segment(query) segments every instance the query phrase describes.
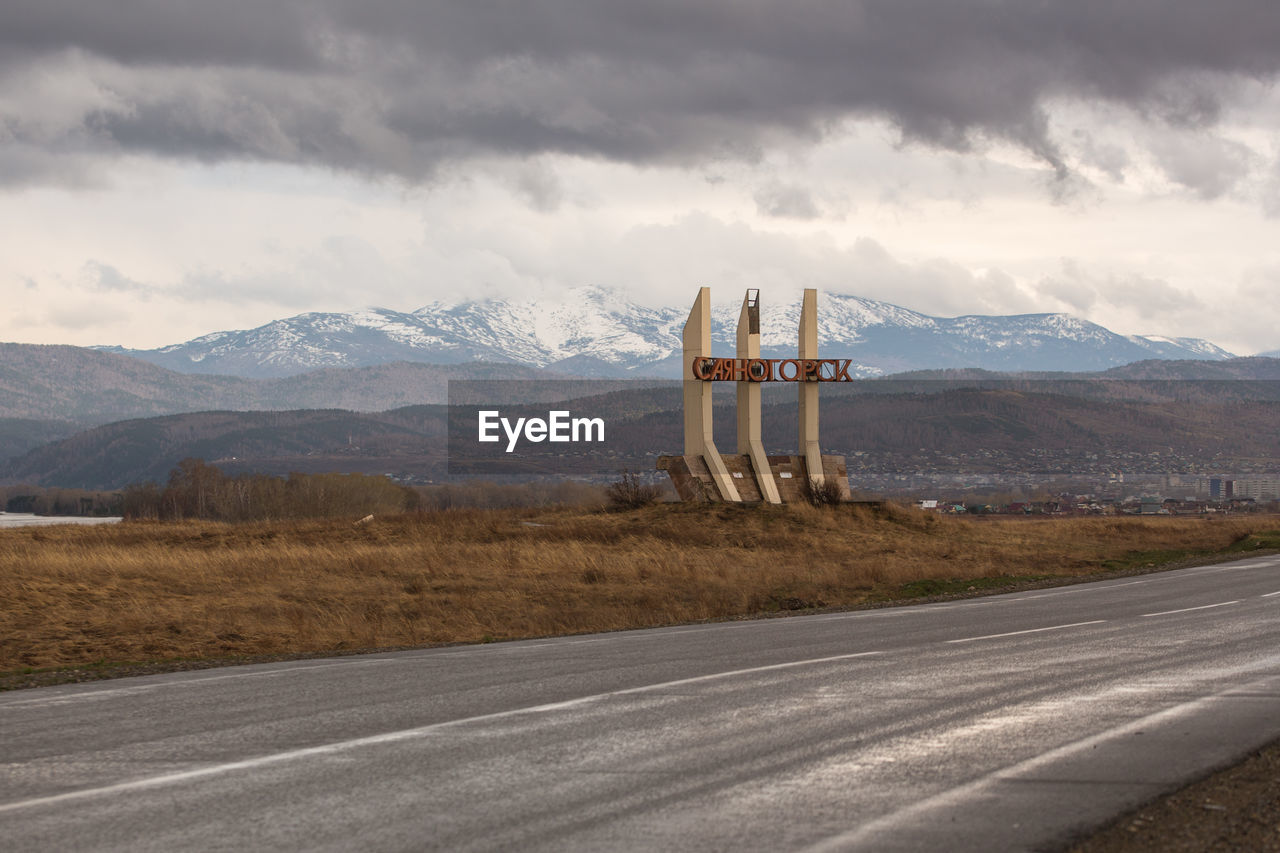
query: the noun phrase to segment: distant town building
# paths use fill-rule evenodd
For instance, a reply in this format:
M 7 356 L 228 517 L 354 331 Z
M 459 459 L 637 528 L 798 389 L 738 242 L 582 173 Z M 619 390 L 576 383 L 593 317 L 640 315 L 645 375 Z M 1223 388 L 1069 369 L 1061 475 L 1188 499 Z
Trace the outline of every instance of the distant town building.
M 1238 498 L 1260 500 L 1271 500 L 1280 499 L 1280 478 L 1270 478 L 1266 479 L 1243 479 L 1232 481 L 1233 489 L 1227 498 Z

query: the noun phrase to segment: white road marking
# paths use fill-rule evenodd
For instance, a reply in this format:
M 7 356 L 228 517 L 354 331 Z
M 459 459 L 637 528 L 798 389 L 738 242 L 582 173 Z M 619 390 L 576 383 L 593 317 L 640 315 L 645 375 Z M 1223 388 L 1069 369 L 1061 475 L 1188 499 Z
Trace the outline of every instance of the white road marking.
M 148 684 L 135 685 L 128 687 L 114 687 L 68 694 L 50 695 L 42 693 L 34 698 L 18 698 L 0 701 L 0 707 L 13 707 L 51 705 L 59 705 L 86 699 L 97 699 L 148 692 L 166 687 L 199 685 L 231 679 L 274 677 L 326 668 L 360 666 L 397 662 L 390 658 L 352 658 L 348 660 L 327 663 L 298 665 L 269 670 L 213 675 L 196 675 L 189 672 L 194 677 L 180 678 Z
M 1238 604 L 1240 600 L 1231 601 L 1195 607 L 1186 608 L 1143 614 L 1142 617 L 1149 617 L 1175 614 Z
M 374 746 L 420 738 L 454 727 L 582 707 L 613 697 L 639 694 L 731 677 L 848 660 L 883 654 L 877 650 L 781 663 L 715 673 L 619 690 L 557 702 L 445 721 L 418 727 L 277 753 L 98 787 L 0 804 L 0 814 L 32 807 L 62 803 L 105 795 L 151 789 L 304 758 L 337 753 L 369 746 Z
M 1032 772 L 1155 725 L 1164 724 L 1211 709 L 1213 705 L 1234 694 L 1241 694 L 1255 688 L 1274 691 L 1276 683 L 1275 676 L 1268 676 L 1251 684 L 1231 686 L 1221 691 L 1154 712 L 1033 756 L 1006 767 L 998 768 L 971 781 L 915 801 L 910 805 L 818 842 L 805 849 L 805 853 L 833 853 L 865 845 L 894 832 L 897 827 L 914 825 L 929 820 L 931 811 L 962 803 L 982 800 L 982 793 L 1003 780 L 1026 778 Z M 1274 666 L 1277 659 L 1271 658 L 1265 665 Z M 985 802 L 992 802 L 989 793 Z
M 1275 596 L 1280 595 L 1280 591 L 1276 591 L 1277 592 L 1267 593 L 1269 594 L 1264 594 L 1260 597 L 1271 597 Z
M 972 642 L 974 641 L 1050 631 L 1074 627 L 1104 623 L 1108 620 L 1093 620 L 1089 621 L 1039 628 L 972 637 L 943 641 L 951 644 Z
M 1057 595 L 1084 592 L 1102 592 L 1121 587 L 1132 585 L 1145 584 L 1147 580 L 1137 580 L 1123 583 L 1095 583 L 1087 582 L 1052 591 L 1039 594 L 1022 596 L 1017 598 L 1005 599 L 1007 601 L 1033 600 Z
M 1073 585 L 1065 589 L 1059 590 L 1036 597 L 1045 597 L 1052 595 L 1081 592 L 1104 592 L 1124 586 L 1145 584 L 1150 581 L 1145 580 L 1139 580 L 1120 583 L 1100 583 L 1096 584 L 1087 582 Z
M 1193 567 L 1183 570 L 1190 574 L 1207 574 L 1236 571 L 1270 568 L 1274 567 L 1277 563 L 1275 559 L 1254 561 L 1248 557 L 1240 560 L 1223 563 L 1214 563 L 1199 567 Z
M 1083 591 L 1078 589 L 1063 589 L 1050 592 L 1045 592 L 1032 595 L 1028 595 L 1013 599 L 1005 599 L 1008 600 L 1033 600 L 1055 596 L 1069 593 Z

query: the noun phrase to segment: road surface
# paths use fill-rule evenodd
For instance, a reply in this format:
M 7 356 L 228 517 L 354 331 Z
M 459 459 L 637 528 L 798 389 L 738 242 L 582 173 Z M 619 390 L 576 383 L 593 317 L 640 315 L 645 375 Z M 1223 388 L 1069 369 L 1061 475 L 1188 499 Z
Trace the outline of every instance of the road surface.
M 1224 564 L 1055 589 L 908 607 L 206 670 L 0 694 L 0 837 L 6 850 L 786 850 L 1050 850 L 1124 810 L 1280 736 L 1280 558 L 1258 557 Z

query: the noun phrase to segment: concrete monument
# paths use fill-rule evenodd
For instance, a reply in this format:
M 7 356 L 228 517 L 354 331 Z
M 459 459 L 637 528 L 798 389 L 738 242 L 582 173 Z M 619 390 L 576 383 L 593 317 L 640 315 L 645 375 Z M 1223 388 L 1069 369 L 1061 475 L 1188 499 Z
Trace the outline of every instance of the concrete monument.
M 796 359 L 761 359 L 760 354 L 760 307 L 758 290 L 747 290 L 738 318 L 736 358 L 718 358 L 711 355 L 710 288 L 700 288 L 683 331 L 684 454 L 659 457 L 658 468 L 668 472 L 682 500 L 777 503 L 808 500 L 811 490 L 833 481 L 843 499 L 850 498 L 844 457 L 821 454 L 819 440 L 819 387 L 822 382 L 849 381 L 850 360 L 820 359 L 817 354 L 817 290 L 804 290 Z M 800 430 L 796 456 L 766 456 L 761 429 L 761 382 L 797 382 Z M 713 382 L 730 380 L 737 384 L 737 454 L 721 455 L 713 439 Z

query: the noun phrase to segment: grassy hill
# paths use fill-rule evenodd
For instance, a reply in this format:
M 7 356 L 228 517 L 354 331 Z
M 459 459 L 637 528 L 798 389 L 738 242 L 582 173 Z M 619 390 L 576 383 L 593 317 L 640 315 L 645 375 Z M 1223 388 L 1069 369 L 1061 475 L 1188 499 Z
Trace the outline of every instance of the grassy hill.
M 9 620 L 0 636 L 0 675 L 24 668 L 313 652 L 509 639 L 621 629 L 829 607 L 846 608 L 933 596 L 1033 588 L 1064 580 L 1212 555 L 1246 554 L 1280 545 L 1275 516 L 1235 516 L 1207 524 L 1199 519 L 1063 519 L 1047 525 L 1006 518 L 978 522 L 895 508 L 784 506 L 750 510 L 665 504 L 626 513 L 577 508 L 470 511 L 382 517 L 357 527 L 348 519 L 236 524 L 197 522 L 0 531 L 0 546 L 23 571 L 0 575 L 0 610 Z

